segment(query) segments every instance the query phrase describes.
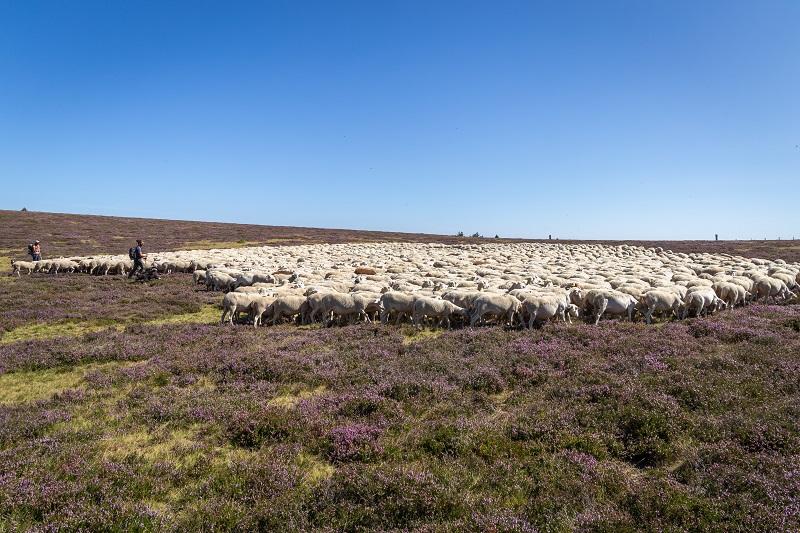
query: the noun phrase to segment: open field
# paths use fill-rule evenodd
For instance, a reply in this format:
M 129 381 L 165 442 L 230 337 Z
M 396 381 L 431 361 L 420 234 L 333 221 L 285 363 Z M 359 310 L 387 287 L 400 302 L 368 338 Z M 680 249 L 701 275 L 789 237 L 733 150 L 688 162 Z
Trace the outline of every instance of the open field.
M 171 274 L 148 284 L 131 283 L 119 277 L 37 275 L 0 278 L 0 517 L 8 530 L 50 526 L 67 528 L 165 530 L 251 529 L 310 530 L 414 529 L 432 531 L 797 530 L 800 519 L 800 305 L 753 305 L 702 318 L 647 324 L 604 320 L 598 326 L 553 324 L 526 332 L 495 327 L 416 331 L 410 326 L 357 325 L 334 328 L 283 325 L 267 328 L 218 326 L 220 295 L 193 286 L 189 274 Z M 436 237 L 232 225 L 168 222 L 2 212 L 0 246 L 10 255 L 37 236 L 49 250 L 67 255 L 125 251 L 133 238 L 142 234 L 152 249 L 217 248 L 219 243 L 262 244 L 399 240 L 434 242 Z M 652 243 L 678 251 L 735 252 L 796 261 L 791 243 Z
M 418 234 L 307 228 L 166 220 L 12 211 L 0 210 L 0 255 L 9 258 L 25 259 L 25 245 L 35 239 L 42 240 L 46 257 L 85 255 L 96 253 L 124 254 L 137 238 L 144 238 L 150 251 L 163 251 L 183 249 L 224 248 L 246 245 L 263 245 L 368 242 L 432 242 L 453 244 L 466 242 L 497 241 L 493 239 L 478 239 Z M 787 240 L 723 241 L 622 241 L 560 240 L 561 243 L 610 244 L 627 244 L 646 247 L 659 246 L 683 253 L 698 252 L 729 253 L 746 257 L 781 258 L 789 262 L 800 261 L 800 241 Z M 526 240 L 526 242 L 549 242 L 545 240 Z M 470 232 L 472 228 L 453 228 Z M 511 239 L 500 239 L 501 242 L 511 242 Z

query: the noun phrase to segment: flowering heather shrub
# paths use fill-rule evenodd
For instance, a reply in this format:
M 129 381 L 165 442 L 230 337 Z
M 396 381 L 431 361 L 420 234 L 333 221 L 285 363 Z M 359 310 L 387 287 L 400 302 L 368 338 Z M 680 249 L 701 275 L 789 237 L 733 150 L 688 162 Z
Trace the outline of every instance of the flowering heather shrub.
M 345 426 L 335 427 L 329 433 L 326 454 L 333 463 L 358 460 L 363 462 L 374 458 L 383 451 L 378 441 L 382 432 L 380 428 L 361 424 L 353 424 Z
M 800 526 L 800 332 L 793 326 L 800 318 L 800 306 L 754 305 L 709 317 L 655 325 L 610 321 L 594 326 L 554 324 L 534 331 L 504 331 L 499 328 L 465 328 L 407 342 L 403 329 L 378 325 L 301 329 L 291 326 L 258 329 L 204 324 L 145 324 L 143 310 L 130 310 L 124 326 L 72 336 L 0 344 L 0 381 L 19 372 L 66 371 L 83 378 L 29 401 L 0 405 L 0 516 L 9 530 L 210 530 L 417 530 L 421 531 L 682 530 L 797 530 Z M 107 281 L 82 276 L 69 305 L 94 319 L 102 317 L 101 297 Z M 34 315 L 19 307 L 8 310 L 21 324 L 42 311 L 45 322 L 64 318 L 42 304 Z M 141 287 L 117 280 L 119 296 L 109 309 L 123 309 Z M 177 297 L 167 284 L 146 289 L 152 307 Z M 206 304 L 205 293 L 188 291 L 174 312 Z
M 311 514 L 313 525 L 327 527 L 333 524 L 341 524 L 347 530 L 399 528 L 413 527 L 426 521 L 437 522 L 466 513 L 456 493 L 428 471 L 410 466 L 389 466 L 359 467 L 352 465 L 340 467 L 336 474 L 318 489 L 315 499 L 318 503 Z

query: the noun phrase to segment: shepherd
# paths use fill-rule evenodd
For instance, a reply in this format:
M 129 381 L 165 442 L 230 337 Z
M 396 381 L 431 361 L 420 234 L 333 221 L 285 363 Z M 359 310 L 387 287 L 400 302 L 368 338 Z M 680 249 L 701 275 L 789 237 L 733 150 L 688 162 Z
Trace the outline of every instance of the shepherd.
M 35 242 L 28 246 L 28 252 L 31 257 L 33 261 L 41 261 L 41 248 L 39 239 L 34 241 Z
M 141 239 L 137 239 L 137 247 L 129 249 L 129 256 L 133 261 L 133 267 L 127 276 L 130 278 L 134 276 L 138 270 L 144 271 L 144 265 L 143 260 L 146 259 L 146 254 L 144 254 L 142 250 L 143 246 L 143 242 Z

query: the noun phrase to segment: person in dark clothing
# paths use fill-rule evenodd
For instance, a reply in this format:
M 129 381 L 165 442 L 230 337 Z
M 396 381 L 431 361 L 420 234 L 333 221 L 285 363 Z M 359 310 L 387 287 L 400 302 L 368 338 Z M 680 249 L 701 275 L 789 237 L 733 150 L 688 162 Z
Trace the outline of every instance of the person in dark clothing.
M 33 261 L 41 261 L 41 250 L 40 241 L 36 240 L 30 248 L 30 254 Z
M 141 239 L 137 239 L 137 245 L 134 250 L 133 257 L 134 264 L 132 269 L 128 276 L 129 278 L 134 276 L 138 270 L 145 271 L 143 260 L 146 259 L 146 254 L 143 253 L 142 249 L 143 245 L 143 241 Z

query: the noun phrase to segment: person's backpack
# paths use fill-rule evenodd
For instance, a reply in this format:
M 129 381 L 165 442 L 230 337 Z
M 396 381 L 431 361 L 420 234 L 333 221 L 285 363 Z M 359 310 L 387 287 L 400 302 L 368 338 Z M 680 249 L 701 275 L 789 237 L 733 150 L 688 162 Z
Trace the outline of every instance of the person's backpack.
M 133 248 L 129 248 L 129 258 L 133 260 L 135 260 L 135 248 L 131 247 Z
M 27 247 L 28 251 L 28 255 L 32 255 L 31 256 L 34 254 L 33 249 L 33 244 L 29 244 Z

